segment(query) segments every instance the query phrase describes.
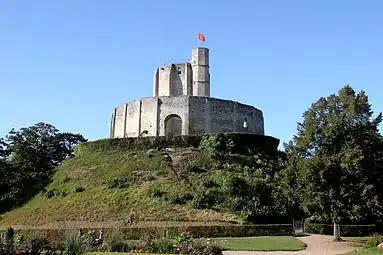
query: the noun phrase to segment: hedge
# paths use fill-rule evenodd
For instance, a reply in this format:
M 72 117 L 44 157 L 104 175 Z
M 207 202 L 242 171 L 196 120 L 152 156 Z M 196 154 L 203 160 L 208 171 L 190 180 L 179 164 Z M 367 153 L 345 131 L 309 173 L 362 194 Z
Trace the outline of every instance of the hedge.
M 362 236 L 368 236 L 374 234 L 377 230 L 377 229 L 375 225 L 340 225 L 340 228 L 341 236 L 349 237 Z M 306 233 L 315 234 L 329 235 L 333 235 L 333 224 L 308 223 L 305 223 L 304 227 Z
M 118 231 L 122 233 L 125 240 L 137 240 L 145 236 L 153 235 L 159 237 L 164 236 L 173 237 L 178 235 L 183 232 L 191 232 L 194 238 L 209 237 L 209 238 L 222 237 L 240 237 L 263 236 L 286 236 L 293 235 L 293 228 L 292 224 L 270 224 L 266 225 L 244 225 L 212 226 L 191 226 L 169 227 L 143 227 L 139 228 L 135 227 L 129 228 L 117 228 L 103 229 L 105 233 Z M 19 230 L 15 229 L 16 233 L 20 231 L 27 235 L 40 236 L 44 236 L 56 241 L 62 239 L 67 229 L 39 229 Z M 82 229 L 84 233 L 90 231 L 94 231 L 98 234 L 99 229 Z M 6 231 L 0 231 L 4 233 Z
M 201 140 L 200 147 L 206 149 L 211 149 L 220 152 L 226 152 L 242 154 L 255 154 L 261 152 L 272 153 L 276 153 L 280 140 L 274 137 L 255 134 L 245 133 L 213 133 L 211 134 L 204 134 Z
M 213 133 L 209 134 L 204 134 L 200 136 L 176 136 L 171 139 L 167 139 L 165 136 L 149 137 L 141 137 L 119 138 L 105 139 L 83 143 L 75 147 L 75 152 L 78 157 L 85 153 L 106 152 L 113 150 L 134 150 L 157 149 L 163 149 L 167 147 L 181 148 L 192 147 L 200 147 L 204 149 L 209 149 L 220 152 L 227 152 L 243 154 L 252 154 L 263 151 L 272 153 L 276 151 L 280 140 L 273 137 L 255 134 L 245 133 Z

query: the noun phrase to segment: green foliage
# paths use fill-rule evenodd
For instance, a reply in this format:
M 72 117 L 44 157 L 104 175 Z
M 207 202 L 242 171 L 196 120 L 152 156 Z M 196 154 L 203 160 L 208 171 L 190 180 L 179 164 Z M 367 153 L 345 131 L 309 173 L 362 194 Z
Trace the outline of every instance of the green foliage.
M 51 189 L 49 190 L 44 193 L 47 198 L 48 198 L 61 197 L 59 196 L 65 197 L 67 195 L 66 191 L 61 191 L 57 189 Z
M 75 147 L 75 151 L 77 156 L 83 155 L 87 153 L 108 152 L 112 150 L 122 151 L 137 150 L 160 149 L 164 149 L 170 146 L 178 148 L 193 147 L 198 147 L 201 138 L 192 136 L 179 136 L 177 137 L 173 137 L 172 140 L 169 140 L 165 137 L 148 137 L 126 138 L 120 138 L 106 139 L 83 143 Z
M 252 155 L 259 153 L 267 153 L 265 154 L 275 153 L 279 144 L 279 140 L 273 137 L 254 134 L 244 133 L 216 133 L 212 134 L 203 134 L 200 144 L 200 148 L 212 152 L 222 152 L 235 154 Z
M 13 228 L 11 227 L 10 226 L 7 230 L 6 239 L 6 249 L 9 254 L 13 254 L 15 250 L 14 241 L 14 237 L 15 233 Z
M 114 230 L 107 233 L 105 237 L 105 242 L 107 247 L 107 251 L 112 252 L 120 252 L 124 251 L 124 245 L 125 247 L 123 236 L 123 234 L 119 231 Z
M 279 144 L 279 140 L 273 137 L 247 133 L 221 133 L 217 134 L 205 134 L 201 136 L 176 136 L 169 140 L 165 137 L 148 137 L 126 138 L 118 138 L 97 140 L 97 141 L 83 143 L 75 147 L 76 156 L 80 156 L 89 153 L 109 152 L 112 150 L 124 151 L 133 150 L 164 149 L 170 146 L 175 148 L 198 147 L 205 149 L 207 151 L 212 151 L 230 153 L 249 154 L 264 153 L 262 152 L 273 153 L 276 151 Z
M 338 95 L 333 94 L 326 98 L 322 97 L 311 105 L 309 109 L 303 114 L 304 121 L 298 124 L 298 130 L 297 134 L 290 143 L 285 145 L 288 156 L 288 164 L 287 169 L 284 173 L 287 178 L 284 187 L 291 186 L 295 191 L 287 189 L 286 194 L 290 194 L 293 199 L 300 204 L 307 214 L 314 216 L 324 222 L 343 223 L 351 222 L 368 223 L 377 223 L 381 221 L 383 213 L 382 207 L 383 189 L 382 183 L 383 179 L 382 171 L 383 163 L 383 139 L 379 133 L 378 126 L 382 119 L 381 113 L 374 119 L 367 95 L 362 91 L 357 94 L 350 86 L 346 86 L 339 91 Z
M 67 231 L 65 235 L 64 236 L 63 244 L 64 252 L 66 255 L 82 255 L 86 254 L 90 246 L 91 241 L 88 237 L 84 235 L 80 235 L 75 231 Z
M 105 186 L 110 189 L 113 188 L 126 188 L 128 185 L 128 178 L 126 177 L 113 177 L 108 179 L 101 184 L 105 185 Z
M 67 176 L 65 177 L 64 177 L 62 182 L 65 183 L 69 183 L 67 182 L 71 181 L 71 178 Z
M 376 232 L 376 226 L 374 225 L 340 225 L 340 227 L 341 235 L 346 237 L 367 236 L 368 236 Z M 334 228 L 333 224 L 329 224 L 313 223 L 306 222 L 305 225 L 305 232 L 313 234 L 330 235 L 333 233 L 333 228 Z
M 225 250 L 236 251 L 265 251 L 269 252 L 274 251 L 295 251 L 304 250 L 307 246 L 305 243 L 293 236 L 264 236 L 262 237 L 257 237 L 229 238 L 223 238 L 215 239 L 217 243 L 221 245 Z
M 379 244 L 383 242 L 383 236 L 381 235 L 375 234 L 370 238 L 369 238 L 365 244 L 364 243 L 363 248 L 374 248 L 378 246 Z
M 160 238 L 155 238 L 148 240 L 147 244 L 143 247 L 142 248 L 148 252 L 157 253 L 176 254 L 177 252 L 177 248 L 174 240 L 169 238 L 163 237 L 158 237 Z
M 66 158 L 74 156 L 73 151 L 73 147 L 86 140 L 80 134 L 61 133 L 52 125 L 44 123 L 38 123 L 30 127 L 21 129 L 17 131 L 13 129 L 8 134 L 5 139 L 0 139 L 0 177 L 0 212 L 3 212 L 21 204 L 33 197 L 38 192 L 51 181 L 53 173 L 53 169 L 61 163 Z
M 80 193 L 86 190 L 85 189 L 85 188 L 80 186 L 79 187 L 75 187 L 72 191 L 72 193 Z

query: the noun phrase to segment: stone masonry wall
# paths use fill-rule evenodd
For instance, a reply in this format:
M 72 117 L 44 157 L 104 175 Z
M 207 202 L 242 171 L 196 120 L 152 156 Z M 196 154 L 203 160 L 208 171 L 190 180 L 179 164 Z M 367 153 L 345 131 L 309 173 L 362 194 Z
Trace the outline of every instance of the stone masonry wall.
M 166 120 L 173 116 L 177 116 L 181 118 L 182 122 L 182 135 L 196 135 L 204 133 L 235 132 L 247 132 L 260 134 L 264 134 L 264 123 L 262 111 L 251 106 L 232 101 L 206 97 L 184 96 L 178 97 L 156 97 L 144 98 L 125 104 L 123 104 L 116 108 L 113 114 L 111 123 L 112 137 L 136 137 L 145 130 L 148 132 L 144 136 L 165 136 Z M 247 127 L 244 127 L 244 122 L 246 122 Z
M 195 134 L 199 134 L 205 132 L 209 133 L 230 132 L 248 132 L 260 134 L 264 134 L 264 123 L 262 111 L 251 106 L 232 101 L 208 97 L 190 97 L 189 103 L 190 111 L 189 119 L 190 121 L 190 133 Z M 243 127 L 245 120 L 248 128 Z

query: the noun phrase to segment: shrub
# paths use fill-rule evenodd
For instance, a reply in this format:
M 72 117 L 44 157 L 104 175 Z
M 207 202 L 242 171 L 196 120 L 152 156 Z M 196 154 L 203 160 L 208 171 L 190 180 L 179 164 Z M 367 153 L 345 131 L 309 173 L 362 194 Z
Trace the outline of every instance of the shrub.
M 177 251 L 174 245 L 175 245 L 174 240 L 168 238 L 162 237 L 158 237 L 160 238 L 155 238 L 150 240 L 148 244 L 144 249 L 148 251 L 149 252 L 158 253 L 162 253 L 173 254 Z
M 66 255 L 82 255 L 86 254 L 88 249 L 90 246 L 91 241 L 88 237 L 84 235 L 80 235 L 75 231 L 68 231 L 65 235 L 63 245 L 64 251 Z
M 366 248 L 371 248 L 378 247 L 376 246 L 383 242 L 383 237 L 382 235 L 374 234 L 371 238 L 370 237 L 366 243 L 365 243 L 363 247 Z
M 113 177 L 108 179 L 101 184 L 105 185 L 108 189 L 115 188 L 124 188 L 128 187 L 127 181 L 128 183 L 128 178 L 126 177 Z
M 71 179 L 71 178 L 67 176 L 63 178 L 62 183 L 66 183 L 70 181 Z
M 10 226 L 7 230 L 6 237 L 6 249 L 9 254 L 13 254 L 15 250 L 14 241 L 14 237 L 15 233 L 13 228 L 11 227 Z
M 60 196 L 66 196 L 66 192 L 62 192 L 56 189 L 52 189 L 48 190 L 45 194 L 45 196 L 48 198 L 52 198 Z
M 279 144 L 279 140 L 273 137 L 261 135 L 246 133 L 217 133 L 213 134 L 203 134 L 200 144 L 200 148 L 212 152 L 218 152 L 235 153 L 247 155 L 253 155 L 259 153 L 265 152 L 267 154 L 274 154 L 277 152 L 277 148 Z
M 278 236 L 293 235 L 293 229 L 292 224 L 271 224 L 253 225 L 249 224 L 243 225 L 222 223 L 222 225 L 185 226 L 165 227 L 132 227 L 120 228 L 119 230 L 124 240 L 138 240 L 142 237 L 147 237 L 152 236 L 152 239 L 155 238 L 163 237 L 165 232 L 167 232 L 167 236 L 172 237 L 177 236 L 182 233 L 188 231 L 192 232 L 194 238 L 200 238 L 205 237 L 209 238 L 228 237 L 226 236 L 237 237 L 264 236 Z M 62 242 L 63 239 L 67 239 L 66 237 L 67 233 L 65 229 L 56 229 L 52 230 L 49 230 L 49 240 Z M 40 229 L 28 230 L 29 233 L 27 237 L 28 240 L 40 238 L 42 235 L 43 230 Z M 84 229 L 84 233 L 89 233 L 85 235 L 88 240 L 95 237 L 95 233 L 99 231 L 98 227 L 97 229 Z M 116 230 L 113 228 L 103 228 L 106 234 L 107 232 Z
M 188 193 L 176 192 L 172 193 L 168 193 L 164 195 L 165 200 L 171 204 L 184 204 L 188 201 L 193 199 L 193 195 Z
M 371 235 L 375 232 L 376 228 L 375 225 L 344 225 L 340 225 L 341 236 L 367 236 Z M 313 234 L 332 235 L 333 233 L 333 224 L 329 224 L 311 223 L 306 222 L 304 228 L 305 226 L 305 232 Z
M 26 242 L 26 234 L 24 232 L 20 231 L 16 233 L 15 236 L 14 240 L 17 246 L 18 244 L 18 246 L 21 245 L 25 240 Z
M 82 187 L 75 187 L 72 192 L 73 193 L 80 193 L 84 191 L 85 189 Z
M 106 250 L 110 252 L 122 252 L 124 251 L 124 247 L 123 236 L 119 231 L 111 231 L 107 233 L 105 238 Z
M 89 153 L 109 152 L 112 150 L 118 150 L 122 151 L 133 150 L 164 149 L 167 147 L 171 146 L 176 148 L 197 147 L 212 151 L 245 154 L 255 154 L 258 152 L 266 152 L 275 153 L 279 144 L 279 140 L 273 137 L 255 134 L 245 133 L 215 133 L 211 134 L 205 134 L 201 136 L 176 136 L 171 139 L 167 139 L 165 136 L 149 137 L 137 137 L 104 139 L 91 142 L 86 142 L 76 146 L 75 151 L 76 155 L 79 156 Z

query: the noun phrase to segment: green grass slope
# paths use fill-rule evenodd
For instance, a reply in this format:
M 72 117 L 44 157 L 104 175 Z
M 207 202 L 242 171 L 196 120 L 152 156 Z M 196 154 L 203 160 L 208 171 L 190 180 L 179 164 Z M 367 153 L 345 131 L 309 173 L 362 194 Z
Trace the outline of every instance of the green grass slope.
M 210 170 L 196 171 L 194 167 L 189 167 L 193 162 L 198 165 L 205 165 L 212 164 L 203 152 L 196 150 L 198 149 L 177 149 L 170 164 L 161 151 L 152 150 L 146 151 L 132 151 L 112 150 L 108 152 L 99 152 L 85 153 L 80 156 L 67 159 L 57 168 L 51 184 L 25 205 L 10 212 L 0 216 L 0 226 L 16 226 L 21 227 L 42 226 L 52 228 L 67 227 L 71 225 L 86 227 L 101 227 L 117 225 L 128 222 L 132 217 L 138 219 L 140 224 L 170 224 L 182 221 L 192 225 L 198 222 L 218 222 L 235 220 L 236 216 L 229 213 L 221 213 L 210 210 L 197 210 L 192 204 L 192 195 L 199 183 L 213 174 Z

